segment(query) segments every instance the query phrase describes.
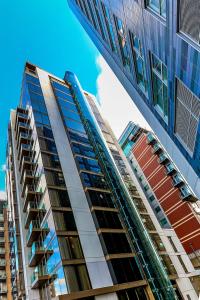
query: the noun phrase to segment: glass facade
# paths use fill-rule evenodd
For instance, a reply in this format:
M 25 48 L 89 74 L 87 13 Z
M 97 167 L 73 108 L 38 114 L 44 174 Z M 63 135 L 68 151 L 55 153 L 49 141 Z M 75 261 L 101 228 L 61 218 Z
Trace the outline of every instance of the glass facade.
M 151 60 L 152 74 L 152 78 L 153 84 L 152 82 L 153 90 L 154 104 L 157 110 L 162 114 L 163 117 L 167 122 L 168 118 L 168 93 L 167 72 L 167 67 L 153 54 L 151 54 Z
M 179 112 L 179 107 L 174 105 L 176 97 L 177 79 L 183 83 L 199 100 L 200 87 L 198 76 L 200 70 L 199 63 L 199 23 L 200 9 L 198 1 L 195 2 L 186 0 L 169 3 L 165 0 L 146 1 L 132 1 L 126 2 L 119 0 L 118 2 L 98 1 L 98 11 L 101 16 L 106 30 L 106 34 L 109 38 L 109 45 L 101 33 L 96 35 L 94 25 L 92 33 L 90 29 L 92 25 L 87 20 L 87 16 L 79 7 L 81 5 L 73 0 L 67 0 L 70 6 L 82 25 L 127 91 L 138 108 L 142 113 L 151 127 L 156 133 L 191 186 L 194 192 L 199 196 L 200 158 L 200 144 L 198 139 L 200 127 L 195 124 L 197 130 L 197 134 L 193 139 L 193 145 L 189 148 L 187 143 L 183 142 L 176 133 L 176 123 L 177 115 L 183 119 Z M 188 171 L 191 166 L 195 172 L 196 179 L 192 180 L 188 175 Z M 175 151 L 171 150 L 178 147 L 180 155 L 175 155 Z M 167 137 L 170 137 L 170 143 L 166 144 Z M 187 163 L 187 167 L 183 167 L 186 158 Z M 181 156 L 181 160 L 176 158 Z M 161 132 L 165 132 L 164 136 Z

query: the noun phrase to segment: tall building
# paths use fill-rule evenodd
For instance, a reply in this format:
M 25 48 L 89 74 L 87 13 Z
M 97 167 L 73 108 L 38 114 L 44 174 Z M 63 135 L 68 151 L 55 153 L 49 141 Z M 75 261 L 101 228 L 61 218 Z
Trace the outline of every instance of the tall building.
M 9 214 L 9 212 L 6 199 L 6 194 L 2 193 L 0 193 L 0 299 L 3 300 L 11 300 L 15 299 L 16 292 L 16 288 L 14 280 L 15 280 L 15 275 L 12 271 L 13 259 L 13 248 L 14 242 L 12 239 L 12 223 Z M 14 267 L 15 265 L 15 260 L 14 262 Z
M 199 32 L 200 4 L 191 0 L 164 0 L 160 1 L 134 0 L 125 1 L 121 0 L 68 0 L 69 5 L 101 53 L 123 85 L 135 103 L 170 155 L 197 196 L 200 197 L 200 126 L 199 118 L 200 114 L 200 85 L 199 80 L 200 62 Z
M 161 229 L 153 227 L 149 214 L 143 209 L 139 194 L 126 169 L 116 141 L 109 127 L 103 120 L 94 102 L 93 96 L 83 91 L 75 75 L 67 71 L 63 80 L 27 62 L 25 68 L 22 86 L 20 106 L 11 112 L 7 158 L 7 189 L 8 199 L 15 222 L 16 255 L 17 259 L 16 276 L 18 284 L 18 299 L 42 300 L 51 299 L 86 299 L 91 300 L 114 299 L 164 299 L 168 300 L 179 299 L 198 299 L 197 292 L 192 281 L 197 274 L 183 248 L 179 247 L 176 253 L 156 232 Z M 183 259 L 188 269 L 184 270 L 178 257 Z M 143 210 L 139 214 L 136 204 Z M 154 241 L 151 240 L 155 232 Z M 177 239 L 174 232 L 173 239 Z
M 128 160 L 133 171 L 138 179 L 142 188 L 145 193 L 150 204 L 159 222 L 162 227 L 167 227 L 169 223 L 172 228 L 173 228 L 186 252 L 187 252 L 196 270 L 200 268 L 200 202 L 192 192 L 182 177 L 180 172 L 164 148 L 163 148 L 154 134 L 143 129 L 131 122 L 130 122 L 120 137 L 119 142 Z

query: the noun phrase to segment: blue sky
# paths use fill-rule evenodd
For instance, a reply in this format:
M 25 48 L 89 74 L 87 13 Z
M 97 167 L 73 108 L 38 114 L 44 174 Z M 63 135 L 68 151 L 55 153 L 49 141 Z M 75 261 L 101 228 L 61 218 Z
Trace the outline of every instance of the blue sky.
M 110 124 L 118 138 L 130 120 L 134 121 L 147 128 L 149 127 L 116 77 L 93 44 L 69 8 L 66 0 L 4 0 L 0 0 L 0 64 L 1 68 L 0 77 L 0 191 L 4 189 L 4 168 L 6 153 L 7 127 L 9 120 L 9 113 L 11 108 L 16 108 L 19 102 L 22 77 L 24 66 L 26 61 L 31 62 L 52 73 L 62 78 L 66 70 L 71 70 L 77 75 L 84 89 L 91 93 L 96 94 L 101 105 L 103 114 Z
M 7 126 L 9 118 L 9 112 L 11 108 L 15 108 L 19 102 L 22 75 L 25 62 L 29 61 L 58 76 L 63 78 L 65 70 L 71 70 L 76 73 L 84 89 L 96 94 L 96 79 L 101 71 L 96 63 L 98 52 L 68 7 L 67 0 L 33 0 L 29 1 L 25 0 L 1 0 L 0 7 L 0 64 L 1 68 L 0 77 L 0 149 L 0 163 L 1 169 L 0 176 L 0 190 L 4 189 L 4 174 L 2 167 L 5 162 L 5 157 L 7 133 Z

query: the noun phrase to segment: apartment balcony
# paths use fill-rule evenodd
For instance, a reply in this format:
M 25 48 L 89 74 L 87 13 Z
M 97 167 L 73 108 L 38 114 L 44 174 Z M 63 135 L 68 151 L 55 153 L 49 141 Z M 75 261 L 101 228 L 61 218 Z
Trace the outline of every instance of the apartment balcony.
M 3 257 L 4 259 L 5 255 L 5 249 L 4 248 L 0 248 L 0 257 Z
M 166 169 L 167 175 L 174 175 L 172 174 L 176 173 L 176 169 L 174 165 L 171 163 L 169 163 L 165 165 Z
M 3 247 L 5 243 L 5 239 L 2 237 L 0 237 L 0 247 Z
M 32 157 L 28 156 L 23 156 L 21 161 L 20 162 L 19 166 L 19 170 L 23 175 L 23 171 L 26 169 L 27 170 L 34 170 L 36 164 Z
M 175 187 L 179 187 L 183 185 L 184 184 L 184 180 L 183 179 L 180 175 L 181 174 L 176 173 L 178 174 L 173 175 L 173 184 Z
M 25 133 L 29 133 L 29 135 L 32 131 L 31 126 L 30 128 L 30 124 L 23 122 L 18 122 L 17 126 L 18 125 L 16 129 L 17 129 L 16 132 L 16 138 L 18 141 L 19 135 L 21 132 Z
M 39 264 L 43 257 L 45 256 L 46 257 L 46 261 L 53 253 L 53 249 L 47 248 L 45 248 L 41 242 L 34 242 L 32 245 L 31 250 L 29 254 L 29 267 L 34 267 Z
M 183 201 L 196 202 L 198 200 L 187 186 L 183 185 L 183 186 L 179 188 L 180 192 L 181 198 Z
M 23 156 L 32 157 L 33 157 L 34 152 L 32 148 L 32 145 L 30 144 L 21 144 L 20 148 L 18 152 L 18 159 L 21 163 Z
M 6 263 L 5 259 L 1 259 L 0 262 L 0 269 L 2 269 L 0 270 L 5 269 Z
M 148 133 L 147 136 L 147 143 L 150 144 L 155 142 L 156 140 L 153 134 L 152 133 Z
M 32 185 L 33 186 L 37 185 L 38 181 L 39 181 L 39 177 L 34 171 L 30 170 L 25 170 L 22 177 L 21 181 L 22 185 L 22 198 L 24 195 L 26 190 L 26 186 L 29 185 L 29 186 Z
M 26 185 L 25 191 L 24 194 L 24 202 L 23 211 L 26 212 L 27 208 L 29 202 L 35 202 L 39 203 L 42 197 L 43 193 L 38 191 L 36 191 L 36 189 L 34 185 Z
M 36 289 L 43 286 L 47 284 L 48 285 L 54 281 L 57 277 L 57 275 L 47 266 L 40 266 L 35 269 L 31 279 L 32 289 Z
M 42 206 L 37 203 L 38 202 L 33 201 L 29 202 L 28 203 L 27 208 L 26 213 L 27 211 L 25 223 L 25 227 L 27 230 L 29 226 L 31 221 L 36 219 L 39 214 L 40 217 L 44 217 L 44 216 L 46 212 L 46 208 L 45 210 L 44 203 Z
M 169 161 L 169 157 L 164 153 L 162 153 L 159 155 L 158 162 L 161 164 L 163 164 Z
M 33 242 L 37 241 L 40 235 L 43 234 L 43 237 L 48 234 L 50 230 L 49 231 L 48 225 L 46 222 L 42 227 L 40 221 L 34 220 L 30 223 L 27 235 L 27 246 L 30 247 L 31 247 Z
M 153 146 L 152 153 L 157 154 L 161 152 L 162 150 L 162 149 L 159 143 L 155 143 Z
M 33 140 L 30 133 L 24 132 L 20 132 L 19 136 L 18 134 L 17 145 L 17 150 L 23 142 L 24 145 L 25 144 L 30 144 Z
M 6 274 L 7 273 L 0 273 L 0 281 L 5 281 L 7 277 Z
M 15 127 L 16 125 L 15 129 L 16 129 L 20 121 L 21 122 L 26 122 L 24 123 L 30 122 L 30 120 L 28 116 L 28 111 L 24 110 L 20 112 L 18 111 L 17 110 L 16 119 L 16 123 Z
M 0 290 L 0 295 L 4 295 L 7 294 L 7 287 L 1 287 Z

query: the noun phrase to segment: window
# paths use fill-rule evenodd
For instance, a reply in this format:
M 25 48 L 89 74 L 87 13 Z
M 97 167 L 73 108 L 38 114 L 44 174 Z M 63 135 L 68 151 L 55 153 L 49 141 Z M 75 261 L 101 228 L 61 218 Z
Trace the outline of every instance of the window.
M 95 213 L 96 218 L 99 226 L 99 228 L 105 228 L 118 229 L 122 229 L 122 225 L 119 218 L 118 213 L 114 212 L 106 211 L 100 211 L 96 210 Z
M 68 289 L 68 293 L 85 290 L 87 290 L 91 289 L 91 286 L 87 270 L 86 266 L 82 264 L 83 265 L 65 266 L 64 265 L 64 270 L 66 282 Z
M 113 201 L 112 197 L 110 193 L 106 193 L 100 192 L 89 190 L 88 193 L 89 199 L 91 203 L 92 206 L 110 207 L 114 207 Z
M 70 207 L 70 202 L 68 194 L 69 193 L 65 190 L 58 190 L 50 189 L 49 187 L 48 191 L 51 204 L 52 207 Z
M 120 49 L 121 54 L 124 67 L 125 66 L 130 66 L 130 59 L 129 55 L 130 55 L 128 46 L 127 41 L 127 39 L 125 31 L 125 27 L 121 19 L 120 19 L 115 16 L 114 17 L 117 33 Z
M 107 185 L 104 177 L 97 175 L 86 173 L 82 173 L 82 175 L 83 181 L 85 186 L 89 187 L 93 187 L 98 188 L 107 189 Z
M 121 283 L 130 282 L 143 279 L 142 278 L 142 276 L 138 267 L 135 259 L 133 258 L 126 258 L 122 259 L 115 259 L 110 262 L 110 263 L 113 268 L 115 274 L 116 280 L 115 282 L 114 280 L 114 284 Z
M 65 213 L 57 212 L 53 212 L 53 215 L 55 223 L 56 230 L 67 231 L 77 231 L 76 226 L 73 214 L 72 212 L 63 212 Z
M 76 159 L 78 163 L 80 169 L 84 170 L 88 170 L 92 172 L 101 173 L 101 169 L 97 161 L 97 160 L 88 159 L 83 157 L 77 157 L 77 159 Z
M 58 239 L 60 247 L 60 251 L 61 253 L 62 259 L 79 259 L 83 258 L 83 254 L 80 242 L 79 237 L 71 236 L 67 236 L 65 237 L 59 237 Z
M 130 37 L 132 54 L 133 56 L 135 69 L 136 73 L 137 83 L 143 92 L 147 92 L 147 81 L 145 65 L 144 56 L 142 45 L 140 39 L 137 37 L 131 32 L 129 32 Z
M 85 133 L 85 130 L 82 124 L 82 123 L 67 119 L 65 119 L 64 122 L 67 128 L 71 129 Z
M 103 12 L 104 19 L 106 26 L 109 38 L 111 48 L 113 52 L 117 52 L 117 47 L 116 47 L 114 31 L 112 22 L 109 10 L 104 4 L 104 3 L 101 2 L 101 4 Z
M 104 25 L 102 18 L 101 13 L 99 13 L 98 0 L 93 0 L 93 3 L 94 7 L 98 22 L 100 30 L 100 32 L 102 36 L 103 39 L 106 40 L 106 37 Z
M 85 156 L 93 158 L 95 158 L 95 154 L 92 147 L 83 145 L 82 144 L 74 143 L 72 145 L 72 149 L 75 154 L 79 154 Z
M 195 145 L 200 114 L 200 99 L 195 96 L 181 81 L 177 79 L 176 82 L 177 86 L 176 93 L 176 108 L 175 117 L 176 115 L 175 122 L 175 132 L 178 137 L 183 145 L 184 146 L 188 149 L 191 154 L 193 153 Z
M 159 58 L 158 58 L 153 54 L 151 54 L 151 67 L 152 71 L 153 91 L 153 97 L 154 105 L 157 110 L 165 120 L 167 123 L 168 117 L 168 97 L 167 76 L 167 67 L 163 64 Z
M 200 12 L 200 5 L 199 1 L 189 0 L 180 0 L 179 3 L 180 3 L 179 8 L 180 6 L 179 14 L 179 30 L 184 33 L 190 37 L 195 41 L 200 44 L 200 28 L 199 24 Z
M 125 234 L 119 233 L 102 233 L 102 237 L 104 241 L 107 251 L 108 254 L 123 253 L 130 253 L 132 252 L 126 236 Z
M 164 18 L 166 18 L 166 0 L 146 0 L 147 4 L 145 4 L 157 14 L 163 17 Z

